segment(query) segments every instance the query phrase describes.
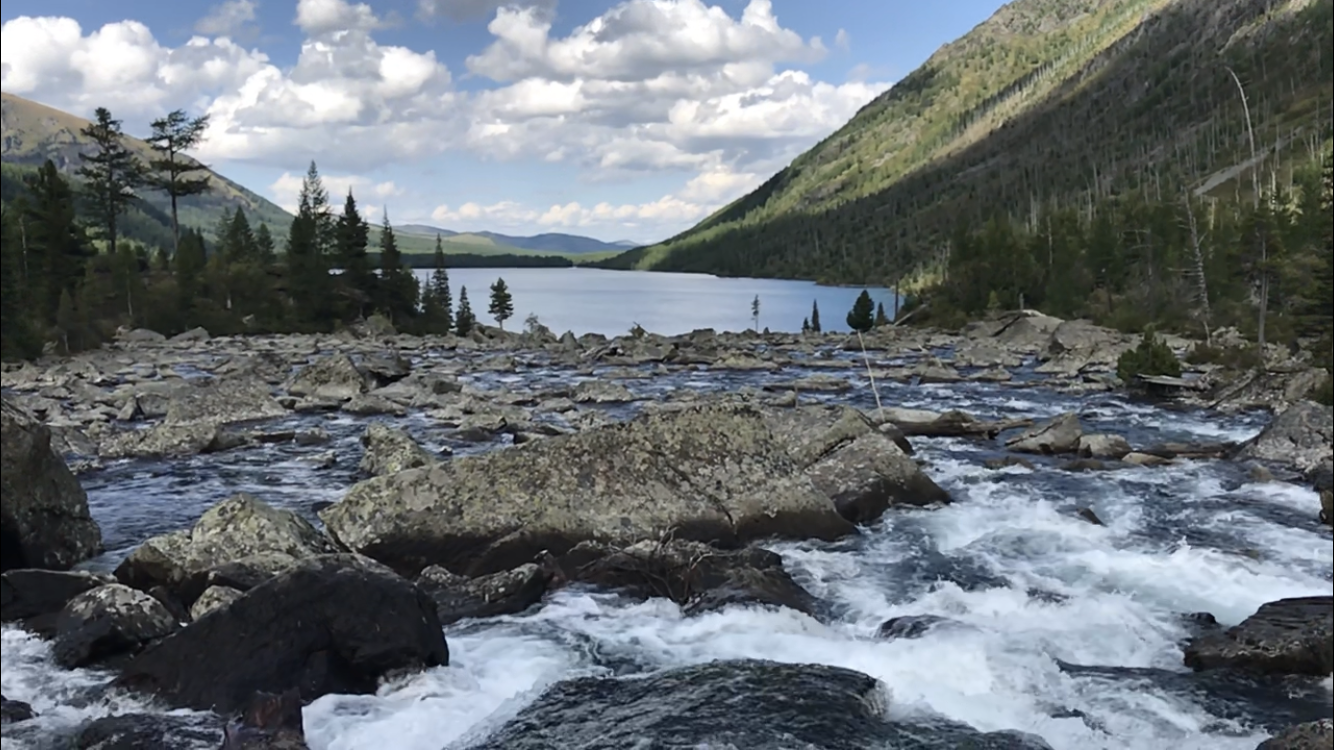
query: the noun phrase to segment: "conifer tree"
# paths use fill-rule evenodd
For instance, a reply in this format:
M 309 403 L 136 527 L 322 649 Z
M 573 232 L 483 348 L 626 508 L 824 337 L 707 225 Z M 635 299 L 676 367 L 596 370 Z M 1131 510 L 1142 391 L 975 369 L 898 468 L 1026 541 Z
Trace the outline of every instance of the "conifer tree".
M 460 292 L 458 306 L 455 316 L 454 326 L 457 336 L 464 337 L 469 335 L 476 323 L 476 320 L 472 310 L 468 299 L 466 287 L 461 287 Z
M 44 325 L 54 322 L 62 290 L 73 295 L 84 278 L 86 262 L 96 254 L 77 219 L 77 206 L 73 190 L 51 160 L 47 160 L 27 184 L 30 195 L 20 218 L 24 226 L 24 267 L 29 270 L 25 280 L 30 302 L 36 307 L 38 320 Z
M 82 162 L 76 173 L 84 180 L 84 188 L 90 200 L 96 225 L 108 246 L 108 253 L 115 258 L 119 233 L 119 218 L 137 198 L 134 189 L 144 184 L 145 173 L 144 166 L 124 142 L 121 121 L 113 118 L 108 109 L 100 107 L 95 110 L 95 120 L 80 131 L 83 136 L 91 140 L 96 150 L 90 154 L 79 154 Z
M 759 321 L 761 305 L 759 296 L 757 294 L 753 299 L 751 305 L 751 313 L 754 329 L 757 333 L 759 330 Z
M 192 314 L 202 293 L 202 275 L 207 263 L 207 253 L 203 236 L 196 230 L 187 229 L 183 232 L 180 247 L 173 260 L 178 298 L 178 306 L 182 314 L 192 323 L 196 322 Z
M 875 321 L 874 315 L 875 311 L 874 303 L 871 298 L 868 291 L 864 289 L 856 299 L 852 308 L 846 318 L 846 322 L 850 329 L 857 332 L 866 333 L 874 327 Z
M 330 282 L 326 256 L 327 242 L 332 233 L 332 221 L 329 210 L 328 197 L 316 165 L 312 162 L 304 179 L 298 202 L 298 210 L 289 230 L 286 255 L 289 293 L 298 318 L 309 324 L 324 327 L 329 321 L 332 302 L 329 297 Z
M 415 315 L 418 304 L 418 288 L 411 270 L 405 267 L 387 211 L 384 210 L 380 238 L 380 310 L 394 322 L 399 323 Z
M 353 193 L 349 190 L 342 213 L 335 222 L 335 255 L 338 263 L 342 268 L 342 281 L 345 293 L 351 301 L 353 314 L 360 319 L 364 314 L 364 306 L 376 298 L 377 280 L 371 268 L 368 254 L 369 236 L 369 226 L 359 213 Z
M 178 209 L 179 199 L 204 193 L 211 187 L 206 166 L 186 156 L 185 152 L 199 145 L 209 124 L 209 114 L 190 119 L 183 110 L 178 109 L 151 123 L 151 133 L 146 140 L 157 156 L 149 162 L 148 184 L 166 193 L 170 201 L 170 212 L 174 244 L 173 253 L 180 252 L 180 229 Z
M 877 305 L 874 322 L 874 327 L 879 327 L 889 325 L 891 321 L 888 317 L 882 302 Z
M 496 320 L 499 327 L 503 330 L 504 322 L 513 316 L 513 299 L 502 277 L 497 279 L 490 287 L 490 298 L 489 313 Z
M 277 262 L 276 246 L 271 231 L 266 223 L 261 223 L 255 231 L 255 240 L 257 256 L 261 264 L 267 267 Z
M 41 341 L 32 325 L 28 303 L 28 291 L 23 266 L 24 250 L 17 212 L 9 206 L 0 207 L 0 360 L 24 359 L 36 356 L 41 353 Z
M 821 333 L 822 331 L 818 306 L 818 301 L 813 303 L 812 312 L 809 319 L 811 332 L 816 333 Z
M 433 259 L 434 267 L 430 281 L 422 295 L 424 312 L 432 332 L 443 334 L 449 333 L 453 326 L 453 305 L 445 256 L 441 237 L 437 234 Z

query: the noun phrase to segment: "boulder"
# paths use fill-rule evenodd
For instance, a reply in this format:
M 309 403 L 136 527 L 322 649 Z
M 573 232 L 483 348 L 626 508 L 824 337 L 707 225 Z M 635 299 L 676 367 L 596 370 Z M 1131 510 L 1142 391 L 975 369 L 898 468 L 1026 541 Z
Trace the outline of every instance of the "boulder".
M 71 599 L 87 591 L 116 582 L 115 578 L 109 575 L 82 571 L 52 571 L 37 569 L 13 569 L 0 574 L 0 621 L 21 623 L 26 629 L 44 635 L 53 635 L 55 631 L 55 619 Z
M 711 611 L 733 604 L 785 607 L 808 614 L 815 612 L 815 599 L 787 574 L 780 555 L 758 547 L 747 547 L 736 550 L 722 550 L 703 543 L 680 540 L 643 541 L 622 549 L 586 542 L 577 546 L 559 561 L 567 579 L 617 591 L 636 598 L 666 598 L 682 606 L 687 615 Z
M 222 720 L 208 714 L 189 716 L 153 714 L 123 714 L 95 719 L 80 730 L 70 746 L 75 750 L 143 750 L 147 748 L 158 750 L 191 750 L 202 747 L 216 747 L 223 734 Z
M 889 640 L 920 638 L 935 629 L 951 625 L 958 626 L 957 622 L 948 618 L 935 615 L 906 615 L 888 619 L 879 626 L 876 634 L 878 638 Z
M 275 509 L 249 494 L 241 493 L 219 503 L 206 511 L 191 529 L 172 532 L 150 538 L 132 552 L 115 570 L 116 577 L 125 584 L 145 591 L 160 584 L 175 593 L 187 607 L 211 584 L 210 571 L 236 561 L 268 556 L 258 564 L 271 575 L 303 558 L 336 551 L 331 542 L 305 520 L 291 511 Z
M 446 626 L 463 619 L 489 617 L 522 612 L 540 601 L 545 594 L 552 577 L 552 572 L 531 562 L 511 570 L 473 578 L 454 574 L 439 566 L 429 566 L 417 577 L 417 584 L 433 600 L 441 624 Z
M 856 532 L 855 527 L 839 515 L 829 497 L 818 490 L 788 453 L 788 445 L 771 431 L 760 408 L 737 404 L 706 404 L 648 413 L 624 423 L 612 424 L 368 480 L 353 487 L 341 502 L 319 513 L 331 535 L 345 547 L 385 562 L 396 569 L 416 572 L 434 563 L 466 576 L 510 570 L 545 550 L 561 555 L 580 541 L 595 540 L 622 546 L 667 535 L 736 546 L 747 540 L 768 537 L 834 539 Z
M 1191 640 L 1184 652 L 1185 665 L 1195 670 L 1226 668 L 1264 674 L 1329 676 L 1334 669 L 1334 596 L 1319 596 L 1284 599 L 1264 604 L 1251 616 L 1238 625 L 1220 633 L 1207 634 Z
M 229 713 L 242 709 L 257 690 L 280 694 L 294 688 L 308 702 L 329 693 L 365 694 L 374 692 L 380 679 L 389 674 L 448 664 L 448 651 L 433 601 L 418 586 L 378 564 L 357 555 L 328 555 L 311 558 L 251 590 L 235 601 L 146 648 L 127 662 L 115 685 L 156 695 L 173 705 Z
M 1089 434 L 1080 436 L 1077 451 L 1080 457 L 1086 458 L 1119 460 L 1133 452 L 1133 448 L 1125 438 L 1119 435 L 1107 434 Z
M 214 610 L 224 607 L 242 596 L 244 592 L 236 588 L 224 585 L 210 585 L 195 601 L 189 609 L 190 620 L 197 620 Z
M 429 466 L 437 463 L 437 459 L 419 445 L 404 431 L 379 423 L 371 423 L 360 439 L 365 451 L 358 467 L 363 473 L 372 476 L 381 476 L 409 469 Z
M 318 359 L 299 370 L 285 389 L 292 396 L 329 400 L 345 401 L 370 390 L 374 379 L 357 368 L 350 358 L 343 354 L 335 354 Z
M 13 700 L 0 696 L 0 725 L 6 725 L 23 721 L 34 718 L 35 713 L 29 704 L 23 701 Z
M 102 549 L 101 531 L 89 512 L 86 494 L 62 457 L 51 448 L 51 431 L 6 398 L 0 399 L 0 571 L 21 568 L 67 569 L 100 553 Z
M 304 735 L 302 704 L 298 690 L 289 690 L 280 695 L 262 692 L 257 693 L 239 719 L 228 723 L 224 730 L 222 750 L 308 750 Z
M 220 425 L 207 421 L 184 423 L 160 423 L 146 428 L 129 430 L 108 436 L 98 447 L 97 454 L 102 459 L 180 457 L 220 451 L 239 446 L 236 439 L 245 440 L 244 436 L 234 433 L 226 433 Z
M 572 395 L 573 400 L 580 403 L 624 403 L 634 401 L 635 397 L 626 387 L 618 383 L 599 380 L 590 380 L 579 383 L 574 389 Z
M 1328 718 L 1296 725 L 1261 743 L 1256 750 L 1329 750 L 1334 744 L 1334 722 Z
M 995 341 L 1009 349 L 1027 351 L 1037 351 L 1049 345 L 1052 332 L 1064 322 L 1057 318 L 1030 311 L 1024 311 L 1003 324 L 993 335 Z
M 407 412 L 405 407 L 389 399 L 377 394 L 372 393 L 357 395 L 343 403 L 340 409 L 344 412 L 358 416 L 372 416 L 383 415 L 404 416 Z
M 1264 460 L 1288 466 L 1303 472 L 1311 471 L 1330 458 L 1334 448 L 1334 409 L 1311 401 L 1301 401 L 1284 410 L 1252 440 L 1242 445 L 1234 457 L 1239 460 Z
M 218 425 L 274 418 L 286 415 L 287 411 L 273 397 L 267 384 L 253 377 L 234 377 L 230 378 L 204 378 L 188 381 L 188 385 L 173 392 L 168 403 L 164 422 L 168 424 L 183 424 L 203 422 Z
M 964 725 L 935 719 L 914 723 L 886 720 L 887 696 L 881 683 L 868 675 L 838 667 L 808 664 L 787 664 L 758 660 L 723 660 L 665 670 L 645 676 L 579 678 L 558 682 L 472 750 L 550 750 L 554 748 L 578 748 L 582 750 L 620 750 L 645 746 L 645 737 L 663 748 L 816 748 L 832 750 L 968 748 L 972 750 L 1051 750 L 1041 739 L 1009 732 L 982 733 Z
M 1005 444 L 1008 449 L 1017 452 L 1047 455 L 1073 453 L 1078 451 L 1082 435 L 1082 428 L 1077 415 L 1071 411 L 1036 426 L 1016 436 L 1006 440 Z
M 57 618 L 53 653 L 56 663 L 66 668 L 80 667 L 136 649 L 144 644 L 167 635 L 179 627 L 178 621 L 162 603 L 148 594 L 120 584 L 111 584 L 84 592 L 70 600 Z

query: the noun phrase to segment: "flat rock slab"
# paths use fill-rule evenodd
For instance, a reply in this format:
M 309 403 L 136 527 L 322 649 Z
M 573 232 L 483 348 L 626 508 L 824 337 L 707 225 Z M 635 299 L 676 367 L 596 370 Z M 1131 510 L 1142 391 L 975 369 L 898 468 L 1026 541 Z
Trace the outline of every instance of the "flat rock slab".
M 1221 633 L 1204 635 L 1191 641 L 1184 652 L 1185 665 L 1196 670 L 1227 668 L 1259 673 L 1328 676 L 1334 669 L 1334 597 L 1327 596 L 1284 599 L 1264 604 L 1251 616 L 1238 625 Z

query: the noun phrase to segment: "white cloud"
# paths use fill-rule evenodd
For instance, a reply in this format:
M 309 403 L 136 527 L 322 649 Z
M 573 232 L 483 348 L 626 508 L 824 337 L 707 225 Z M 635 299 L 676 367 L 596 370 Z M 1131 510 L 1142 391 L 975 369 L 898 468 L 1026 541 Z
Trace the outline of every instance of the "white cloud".
M 835 37 L 834 44 L 837 49 L 846 53 L 851 51 L 851 39 L 849 33 L 841 27 L 837 32 Z
M 331 203 L 336 213 L 340 213 L 349 190 L 357 200 L 358 210 L 365 218 L 379 217 L 384 199 L 403 195 L 405 190 L 392 181 L 376 182 L 363 176 L 343 174 L 321 174 L 321 182 L 329 194 Z M 268 195 L 276 204 L 292 213 L 296 212 L 305 173 L 285 172 L 268 186 Z
M 294 65 L 279 68 L 262 52 L 240 46 L 223 34 L 253 16 L 254 0 L 232 0 L 216 7 L 198 28 L 206 33 L 177 48 L 164 47 L 142 23 L 124 20 L 87 32 L 68 18 L 15 18 L 3 26 L 4 89 L 85 115 L 98 105 L 131 122 L 183 106 L 211 114 L 211 127 L 198 155 L 211 162 L 246 161 L 298 173 L 312 158 L 332 174 L 353 175 L 396 163 L 419 163 L 450 149 L 465 149 L 487 159 L 559 162 L 575 166 L 587 181 L 625 180 L 669 169 L 696 174 L 680 191 L 647 204 L 585 206 L 577 201 L 540 209 L 507 203 L 442 210 L 445 216 L 568 227 L 615 223 L 675 231 L 755 185 L 849 118 L 888 85 L 863 68 L 842 84 L 817 81 L 799 68 L 829 52 L 818 37 L 807 38 L 781 25 L 769 0 L 750 0 L 738 16 L 701 0 L 627 0 L 564 35 L 553 35 L 549 0 L 420 0 L 419 13 L 460 19 L 494 11 L 491 43 L 466 59 L 469 73 L 492 84 L 470 94 L 454 89 L 452 74 L 433 52 L 379 43 L 374 33 L 391 22 L 360 1 L 298 0 L 293 21 L 305 37 Z M 833 44 L 846 49 L 850 37 L 842 31 Z
M 211 8 L 208 14 L 195 23 L 194 29 L 196 33 L 211 37 L 223 36 L 235 37 L 255 21 L 258 4 L 255 0 L 229 0 Z

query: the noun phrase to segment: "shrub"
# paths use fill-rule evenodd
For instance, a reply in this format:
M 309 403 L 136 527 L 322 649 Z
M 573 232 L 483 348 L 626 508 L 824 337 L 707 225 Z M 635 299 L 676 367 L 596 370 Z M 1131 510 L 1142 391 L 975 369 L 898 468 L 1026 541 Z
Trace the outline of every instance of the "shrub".
M 1262 361 L 1256 348 L 1246 344 L 1226 346 L 1213 346 L 1203 343 L 1199 343 L 1194 346 L 1185 358 L 1187 362 L 1193 364 L 1211 364 L 1220 365 L 1230 369 L 1241 370 L 1253 369 L 1261 365 Z
M 1156 336 L 1154 329 L 1150 326 L 1145 328 L 1140 344 L 1134 349 L 1123 353 L 1117 362 L 1117 374 L 1124 383 L 1132 383 L 1137 376 L 1158 376 L 1181 377 L 1181 363 L 1169 346 Z

